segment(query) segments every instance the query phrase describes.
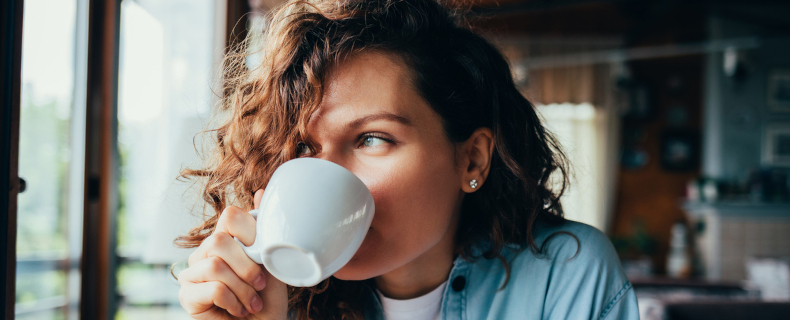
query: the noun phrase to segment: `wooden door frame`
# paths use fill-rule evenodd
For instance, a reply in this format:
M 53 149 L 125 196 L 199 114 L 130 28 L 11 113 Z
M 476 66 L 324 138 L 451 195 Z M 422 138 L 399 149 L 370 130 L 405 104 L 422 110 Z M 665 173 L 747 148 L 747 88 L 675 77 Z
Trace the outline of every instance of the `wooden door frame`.
M 19 125 L 20 101 L 23 0 L 5 0 L 0 8 L 0 56 L 0 74 L 2 86 L 0 90 L 0 134 L 0 234 L 0 255 L 4 258 L 4 262 L 0 264 L 0 272 L 4 278 L 3 283 L 4 288 L 0 294 L 2 301 L 0 312 L 6 320 L 14 319 L 16 263 L 17 195 L 20 190 L 20 182 L 18 174 Z
M 116 279 L 115 274 L 118 259 L 116 253 L 116 214 L 118 206 L 118 198 L 117 191 L 119 158 L 117 144 L 117 106 L 120 16 L 121 0 L 89 0 L 86 126 L 83 235 L 81 270 L 80 318 L 84 319 L 107 320 L 113 319 L 117 305 Z

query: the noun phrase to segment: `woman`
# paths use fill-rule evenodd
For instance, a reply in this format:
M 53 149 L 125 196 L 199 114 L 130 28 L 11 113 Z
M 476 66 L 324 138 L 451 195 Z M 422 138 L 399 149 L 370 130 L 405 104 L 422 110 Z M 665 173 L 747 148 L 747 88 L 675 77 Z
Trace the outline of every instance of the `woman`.
M 189 258 L 189 267 L 178 275 L 181 305 L 196 319 L 287 319 L 638 319 L 634 294 L 606 237 L 592 227 L 563 220 L 559 199 L 567 181 L 564 157 L 553 138 L 542 126 L 532 105 L 517 91 L 504 58 L 493 46 L 458 22 L 456 17 L 436 2 L 427 0 L 335 1 L 290 2 L 274 14 L 265 38 L 262 64 L 253 70 L 237 73 L 225 91 L 226 122 L 216 130 L 215 160 L 204 170 L 186 170 L 183 175 L 205 178 L 204 199 L 215 211 L 205 223 L 179 239 L 179 244 L 198 248 Z M 370 231 L 353 259 L 331 278 L 312 288 L 287 287 L 248 258 L 233 237 L 250 246 L 255 236 L 254 219 L 246 212 L 258 206 L 266 183 L 277 166 L 294 157 L 316 157 L 335 162 L 356 174 L 375 196 L 376 212 Z M 243 57 L 235 56 L 230 65 L 242 66 Z

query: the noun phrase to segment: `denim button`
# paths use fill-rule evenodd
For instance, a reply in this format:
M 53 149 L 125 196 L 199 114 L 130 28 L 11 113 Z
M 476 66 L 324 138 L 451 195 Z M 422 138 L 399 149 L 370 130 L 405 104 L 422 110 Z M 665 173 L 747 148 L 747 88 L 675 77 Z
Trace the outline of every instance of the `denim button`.
M 457 292 L 458 292 L 464 289 L 466 282 L 465 277 L 461 276 L 458 276 L 453 280 L 451 285 L 453 290 Z

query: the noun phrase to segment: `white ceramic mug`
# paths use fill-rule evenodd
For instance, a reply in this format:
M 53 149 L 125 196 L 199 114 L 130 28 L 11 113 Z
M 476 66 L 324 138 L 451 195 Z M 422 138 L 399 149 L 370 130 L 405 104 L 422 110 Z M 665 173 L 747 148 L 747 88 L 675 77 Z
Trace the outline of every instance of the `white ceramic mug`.
M 266 268 L 271 274 L 281 281 L 292 286 L 306 287 L 313 286 L 330 277 L 347 263 L 357 251 L 369 229 L 375 211 L 373 197 L 363 182 L 348 170 L 332 162 L 315 158 L 298 158 L 286 162 L 275 170 L 266 188 L 258 209 L 249 212 L 257 218 L 255 242 L 250 246 L 242 246 L 249 257 Z

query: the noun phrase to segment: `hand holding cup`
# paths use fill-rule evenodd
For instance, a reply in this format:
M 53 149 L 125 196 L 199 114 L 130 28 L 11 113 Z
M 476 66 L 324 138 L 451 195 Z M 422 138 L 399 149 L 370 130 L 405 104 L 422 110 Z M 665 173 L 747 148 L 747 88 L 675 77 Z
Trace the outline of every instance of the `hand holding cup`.
M 371 224 L 375 209 L 372 195 L 363 182 L 352 173 L 341 166 L 329 161 L 313 158 L 300 158 L 283 163 L 272 176 L 265 192 L 258 190 L 254 197 L 254 210 L 247 212 L 235 206 L 227 207 L 220 216 L 214 231 L 189 258 L 189 268 L 177 275 L 181 287 L 179 298 L 184 309 L 195 319 L 233 319 L 233 316 L 248 319 L 286 319 L 288 300 L 286 283 L 293 286 L 313 286 L 333 275 L 351 259 L 361 245 Z
M 238 317 L 246 319 L 277 320 L 286 319 L 288 301 L 286 285 L 272 276 L 267 270 L 250 259 L 234 239 L 234 237 L 243 243 L 252 244 L 256 236 L 254 218 L 241 208 L 230 206 L 223 211 L 211 236 L 205 239 L 189 259 L 189 268 L 179 273 L 178 278 L 180 286 L 179 299 L 183 308 L 195 319 L 234 319 Z M 258 190 L 254 197 L 254 208 L 258 208 L 264 194 L 264 190 Z

